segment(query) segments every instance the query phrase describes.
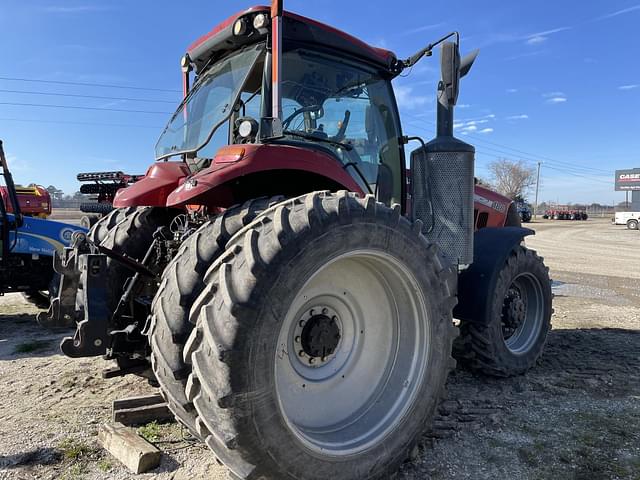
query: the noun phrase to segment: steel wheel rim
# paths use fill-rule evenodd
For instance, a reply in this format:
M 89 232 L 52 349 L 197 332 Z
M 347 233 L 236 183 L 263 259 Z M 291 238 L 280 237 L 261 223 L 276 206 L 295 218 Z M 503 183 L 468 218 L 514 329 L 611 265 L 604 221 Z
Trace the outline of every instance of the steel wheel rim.
M 508 289 L 503 303 L 502 320 L 502 333 L 505 344 L 509 351 L 517 355 L 522 355 L 527 353 L 533 348 L 539 337 L 544 321 L 544 299 L 542 286 L 538 278 L 531 273 L 522 273 L 515 278 Z M 520 321 L 516 328 L 508 328 L 509 321 L 507 312 L 504 309 L 509 307 L 509 293 L 515 290 L 517 292 L 524 307 L 524 312 Z
M 288 428 L 307 448 L 322 455 L 339 456 L 352 455 L 375 447 L 400 425 L 416 399 L 426 372 L 429 353 L 429 319 L 426 302 L 418 283 L 408 268 L 389 254 L 374 250 L 358 250 L 341 255 L 324 264 L 299 290 L 284 319 L 279 336 L 275 362 L 275 385 L 280 411 Z M 301 355 L 300 335 L 301 319 L 310 322 L 318 308 L 335 314 L 341 334 L 335 350 L 326 361 L 310 364 L 308 353 Z

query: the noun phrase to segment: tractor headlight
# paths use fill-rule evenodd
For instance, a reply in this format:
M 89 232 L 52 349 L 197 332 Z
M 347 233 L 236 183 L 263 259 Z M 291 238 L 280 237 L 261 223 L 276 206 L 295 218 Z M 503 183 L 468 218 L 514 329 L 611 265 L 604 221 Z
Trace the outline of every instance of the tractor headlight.
M 237 20 L 236 20 L 233 26 L 233 34 L 236 36 L 241 36 L 247 33 L 248 28 L 246 19 L 245 18 L 241 18 Z
M 266 28 L 269 22 L 269 19 L 267 15 L 263 13 L 262 13 L 255 16 L 253 21 L 253 25 L 256 30 L 258 30 Z
M 253 139 L 257 133 L 258 129 L 258 122 L 254 119 L 242 119 L 238 126 L 238 133 L 242 138 L 247 139 Z

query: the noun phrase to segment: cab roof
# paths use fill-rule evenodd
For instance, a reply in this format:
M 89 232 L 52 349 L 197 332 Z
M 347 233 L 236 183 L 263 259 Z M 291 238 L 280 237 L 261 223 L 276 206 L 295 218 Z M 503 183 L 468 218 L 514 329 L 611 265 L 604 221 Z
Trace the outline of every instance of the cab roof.
M 312 19 L 291 12 L 285 11 L 283 16 L 284 30 L 284 42 L 293 41 L 303 44 L 316 45 L 321 45 L 358 58 L 374 64 L 392 73 L 396 73 L 397 57 L 393 52 L 372 46 L 350 35 L 335 28 Z M 244 16 L 254 16 L 260 13 L 270 14 L 270 6 L 255 6 L 232 16 L 201 37 L 188 47 L 187 52 L 197 71 L 207 63 L 209 59 L 217 54 L 237 49 L 244 45 L 258 42 L 264 39 L 266 35 L 261 35 L 257 32 L 244 38 L 234 37 L 232 30 L 234 22 Z

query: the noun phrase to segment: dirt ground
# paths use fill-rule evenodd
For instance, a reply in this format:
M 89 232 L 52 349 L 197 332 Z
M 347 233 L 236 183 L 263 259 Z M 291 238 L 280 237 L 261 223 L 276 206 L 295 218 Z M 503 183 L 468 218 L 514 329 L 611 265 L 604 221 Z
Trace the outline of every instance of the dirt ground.
M 448 398 L 441 406 L 434 430 L 423 438 L 417 456 L 403 466 L 400 477 L 406 480 L 429 479 L 640 479 L 640 233 L 609 224 L 607 218 L 581 222 L 542 221 L 530 225 L 538 234 L 526 243 L 544 256 L 554 278 L 555 308 L 553 326 L 543 358 L 526 376 L 504 380 L 479 377 L 459 369 L 448 380 Z M 133 377 L 103 381 L 99 372 L 110 365 L 100 359 L 70 360 L 60 355 L 56 346 L 64 332 L 45 332 L 34 323 L 35 310 L 14 294 L 0 299 L 0 479 L 118 479 L 139 478 L 212 480 L 226 478 L 225 471 L 205 448 L 188 440 L 177 425 L 147 426 L 142 432 L 165 452 L 160 468 L 151 473 L 134 477 L 96 445 L 97 426 L 110 418 L 110 403 L 113 399 L 154 391 L 144 381 Z

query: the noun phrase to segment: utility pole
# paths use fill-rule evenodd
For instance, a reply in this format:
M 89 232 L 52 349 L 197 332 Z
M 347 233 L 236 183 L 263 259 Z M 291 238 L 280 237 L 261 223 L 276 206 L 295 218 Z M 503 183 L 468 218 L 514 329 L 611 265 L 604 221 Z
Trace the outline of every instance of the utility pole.
M 543 162 L 538 162 L 537 165 L 537 172 L 536 189 L 535 198 L 534 215 L 534 219 L 538 220 L 537 219 L 538 200 L 539 188 L 540 175 L 541 163 Z

